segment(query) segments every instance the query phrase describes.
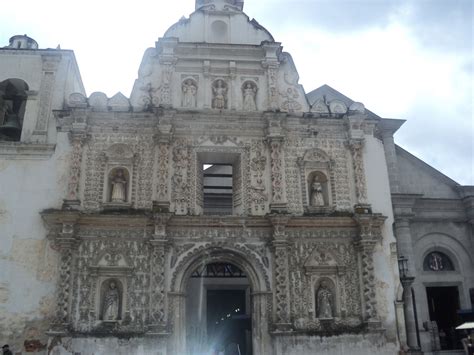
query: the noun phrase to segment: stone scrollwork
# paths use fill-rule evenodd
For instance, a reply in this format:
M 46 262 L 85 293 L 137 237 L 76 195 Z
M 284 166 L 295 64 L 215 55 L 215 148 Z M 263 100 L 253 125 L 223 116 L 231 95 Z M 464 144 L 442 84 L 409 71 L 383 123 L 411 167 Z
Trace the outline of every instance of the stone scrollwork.
M 380 321 L 378 312 L 375 281 L 373 253 L 374 253 L 375 246 L 382 238 L 382 226 L 386 218 L 384 216 L 376 214 L 370 215 L 356 215 L 356 219 L 359 225 L 359 236 L 356 241 L 355 245 L 359 253 L 360 266 L 361 270 L 362 298 L 364 318 L 365 321 L 370 324 L 376 324 Z
M 367 205 L 367 192 L 365 174 L 364 164 L 363 157 L 363 153 L 364 141 L 360 139 L 355 139 L 350 141 L 350 149 L 352 154 L 356 191 L 357 200 L 359 205 Z
M 275 311 L 276 315 L 275 324 L 278 330 L 286 331 L 291 329 L 290 312 L 290 292 L 289 290 L 288 243 L 285 229 L 288 218 L 284 216 L 271 216 L 270 218 L 273 228 L 273 236 L 272 245 L 274 256 L 275 302 Z
M 189 160 L 189 148 L 185 145 L 178 142 L 176 143 L 173 149 L 173 154 L 174 172 L 172 179 L 173 200 L 175 204 L 175 214 L 184 215 L 188 214 L 190 198 L 189 196 L 190 188 L 188 180 Z
M 264 152 L 263 144 L 256 144 L 254 149 L 252 151 L 253 156 L 250 163 L 250 168 L 252 172 L 251 198 L 252 202 L 252 214 L 257 215 L 265 213 L 268 197 L 266 190 L 265 179 L 264 174 L 267 161 L 266 155 L 261 153 Z
M 70 139 L 72 146 L 72 154 L 71 159 L 67 193 L 67 198 L 64 202 L 64 206 L 63 207 L 67 209 L 72 208 L 80 204 L 79 199 L 79 190 L 81 175 L 81 166 L 83 153 L 83 149 L 87 136 L 86 132 L 84 128 L 73 130 L 70 134 Z

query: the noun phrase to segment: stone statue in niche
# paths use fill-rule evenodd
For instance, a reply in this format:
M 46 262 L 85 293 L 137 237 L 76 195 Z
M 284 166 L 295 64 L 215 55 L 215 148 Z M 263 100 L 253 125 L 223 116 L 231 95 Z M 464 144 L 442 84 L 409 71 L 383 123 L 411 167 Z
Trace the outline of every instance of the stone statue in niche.
M 182 102 L 183 107 L 196 107 L 196 101 L 197 87 L 191 79 L 188 79 L 183 83 L 182 88 L 183 97 Z
M 247 82 L 244 87 L 243 90 L 243 110 L 246 111 L 255 111 L 257 110 L 256 103 L 256 99 L 257 87 L 251 83 Z
M 123 169 L 117 169 L 113 174 L 111 178 L 111 202 L 116 203 L 122 203 L 126 202 L 126 196 L 127 180 Z
M 217 80 L 212 88 L 213 95 L 212 108 L 217 109 L 225 109 L 227 106 L 227 88 L 223 80 L 219 79 L 220 80 Z
M 311 184 L 310 201 L 310 205 L 313 207 L 321 207 L 325 205 L 325 202 L 323 190 L 323 186 L 318 175 L 316 175 L 313 179 Z
M 120 315 L 120 292 L 115 281 L 111 280 L 108 285 L 104 293 L 103 300 L 102 305 L 103 303 L 102 319 L 105 321 L 115 321 L 119 319 Z
M 318 318 L 326 319 L 333 318 L 333 310 L 332 306 L 333 300 L 333 295 L 330 289 L 327 281 L 322 281 L 316 295 L 317 315 Z

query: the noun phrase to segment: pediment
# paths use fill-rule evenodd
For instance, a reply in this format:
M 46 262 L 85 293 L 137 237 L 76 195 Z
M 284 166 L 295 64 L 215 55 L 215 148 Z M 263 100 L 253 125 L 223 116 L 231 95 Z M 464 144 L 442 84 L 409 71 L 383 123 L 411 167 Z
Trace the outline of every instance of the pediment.
M 303 161 L 318 162 L 330 162 L 330 158 L 327 153 L 320 149 L 311 149 L 306 151 L 303 157 Z
M 118 93 L 108 100 L 108 107 L 113 111 L 127 112 L 130 108 L 130 103 L 128 99 L 120 92 L 118 92 Z

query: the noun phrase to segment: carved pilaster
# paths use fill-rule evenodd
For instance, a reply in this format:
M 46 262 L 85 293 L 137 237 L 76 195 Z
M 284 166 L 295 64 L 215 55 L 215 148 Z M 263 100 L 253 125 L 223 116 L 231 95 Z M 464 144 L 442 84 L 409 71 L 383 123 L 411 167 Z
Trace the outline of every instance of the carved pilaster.
M 352 155 L 354 173 L 356 192 L 356 196 L 358 205 L 363 206 L 368 206 L 367 197 L 367 191 L 365 173 L 363 155 L 364 139 L 354 139 L 350 141 L 349 145 Z
M 154 218 L 155 230 L 154 236 L 150 241 L 152 248 L 151 267 L 150 265 L 151 275 L 151 281 L 152 285 L 151 290 L 151 316 L 149 328 L 150 330 L 155 331 L 164 332 L 166 328 L 165 299 L 165 275 L 166 265 L 165 265 L 167 241 L 166 227 L 171 215 L 169 214 L 155 214 Z
M 155 139 L 157 146 L 157 162 L 156 179 L 157 183 L 156 188 L 156 207 L 161 211 L 169 211 L 171 197 L 170 196 L 170 178 L 169 174 L 170 168 L 170 153 L 171 149 L 170 144 L 173 132 L 172 122 L 173 114 L 166 114 L 161 118 L 158 127 L 158 132 Z
M 81 174 L 81 168 L 83 152 L 83 147 L 87 137 L 85 124 L 82 124 L 78 127 L 74 127 L 69 136 L 72 147 L 72 152 L 70 166 L 70 171 L 67 192 L 67 197 L 64 201 L 63 205 L 63 209 L 77 209 L 80 205 L 79 194 L 79 190 Z
M 272 211 L 281 212 L 285 212 L 287 208 L 285 181 L 284 159 L 283 148 L 283 143 L 284 139 L 282 123 L 284 118 L 286 117 L 286 114 L 269 114 L 267 117 L 267 144 L 269 145 L 270 153 L 272 192 L 272 198 L 270 206 Z
M 57 233 L 49 236 L 55 249 L 59 250 L 60 257 L 57 300 L 58 306 L 56 316 L 52 325 L 54 330 L 61 331 L 67 331 L 70 325 L 71 319 L 70 309 L 71 305 L 71 299 L 72 295 L 71 290 L 71 286 L 73 270 L 73 265 L 74 253 L 78 245 L 78 240 L 75 234 L 75 224 L 77 219 L 77 215 L 72 215 L 70 216 L 66 216 L 62 221 L 61 230 Z
M 171 84 L 174 71 L 174 67 L 177 61 L 177 59 L 174 54 L 174 49 L 177 44 L 177 38 L 165 38 L 160 40 L 161 47 L 159 48 L 161 51 L 159 58 L 160 63 L 162 67 L 161 77 L 160 96 L 160 105 L 164 107 L 171 107 L 172 105 Z
M 376 295 L 376 289 L 374 267 L 373 255 L 376 244 L 382 239 L 382 226 L 386 218 L 381 215 L 357 215 L 355 218 L 359 225 L 359 236 L 355 243 L 355 246 L 359 253 L 360 270 L 361 280 L 362 306 L 364 319 L 370 326 L 377 327 L 380 325 Z
M 288 250 L 288 242 L 285 229 L 286 225 L 288 222 L 288 217 L 282 216 L 271 216 L 270 220 L 273 226 L 273 234 L 272 247 L 274 254 L 274 263 L 275 267 L 274 271 L 275 283 L 276 324 L 275 324 L 278 331 L 287 331 L 291 330 L 289 285 Z
M 275 111 L 279 109 L 279 107 L 278 75 L 279 65 L 278 57 L 278 53 L 281 47 L 280 43 L 274 42 L 276 43 L 266 43 L 262 46 L 266 52 L 265 60 L 262 63 L 263 67 L 267 70 L 268 96 L 268 110 Z
M 39 93 L 39 105 L 38 114 L 32 140 L 37 142 L 46 143 L 49 118 L 52 111 L 51 108 L 56 75 L 61 59 L 61 55 L 54 54 L 56 55 L 43 55 L 42 58 L 43 63 L 41 83 Z
M 172 183 L 173 195 L 172 199 L 174 203 L 174 210 L 177 215 L 184 215 L 188 214 L 190 197 L 190 188 L 188 180 L 190 155 L 188 146 L 183 145 L 183 142 L 176 142 L 176 143 L 173 149 L 173 168 L 174 172 L 172 178 Z

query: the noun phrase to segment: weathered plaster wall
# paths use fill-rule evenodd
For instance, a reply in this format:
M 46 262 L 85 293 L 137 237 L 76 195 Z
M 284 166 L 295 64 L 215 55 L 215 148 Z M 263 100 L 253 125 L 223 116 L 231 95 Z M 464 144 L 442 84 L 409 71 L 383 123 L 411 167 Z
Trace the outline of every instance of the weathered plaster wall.
M 384 327 L 387 329 L 387 335 L 389 340 L 395 340 L 396 336 L 396 319 L 394 303 L 399 282 L 398 273 L 397 255 L 391 253 L 391 245 L 396 242 L 393 232 L 392 226 L 393 222 L 393 216 L 388 175 L 384 151 L 382 142 L 371 135 L 366 135 L 365 139 L 364 159 L 366 174 L 367 189 L 368 199 L 372 207 L 374 213 L 380 213 L 387 217 L 383 226 L 383 238 L 380 244 L 376 245 L 376 250 L 374 256 L 374 267 L 377 280 L 377 298 Z
M 44 334 L 48 326 L 47 321 L 53 314 L 57 306 L 55 298 L 57 263 L 57 254 L 46 239 L 46 231 L 39 213 L 44 209 L 60 207 L 66 186 L 69 150 L 67 136 L 60 133 L 55 153 L 49 160 L 0 160 L 0 231 L 0 300 L 0 338 L 2 342 L 11 344 L 14 350 L 22 349 L 24 340 L 39 340 L 44 345 L 47 339 Z
M 355 355 L 365 355 L 369 354 L 386 355 L 392 355 L 398 353 L 398 347 L 393 343 L 384 343 L 383 338 L 374 334 L 370 335 L 345 335 L 326 337 L 296 335 L 292 335 L 276 337 L 274 343 L 274 354 L 284 355 L 288 354 L 295 355 L 306 355 L 310 354 L 321 355 L 344 355 L 348 354 Z

